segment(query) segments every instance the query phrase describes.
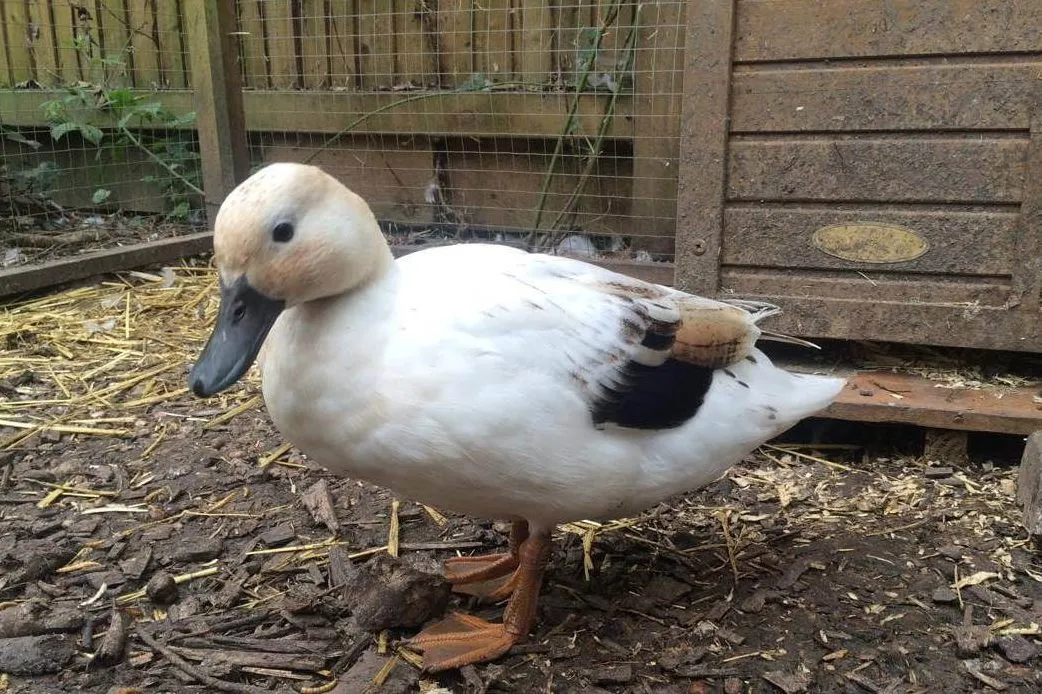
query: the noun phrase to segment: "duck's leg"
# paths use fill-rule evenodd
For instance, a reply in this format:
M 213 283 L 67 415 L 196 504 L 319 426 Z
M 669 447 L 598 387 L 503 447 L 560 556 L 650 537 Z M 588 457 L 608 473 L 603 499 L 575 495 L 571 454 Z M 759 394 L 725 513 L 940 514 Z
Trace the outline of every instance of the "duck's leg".
M 508 552 L 472 557 L 454 557 L 445 561 L 444 570 L 445 577 L 453 586 L 454 591 L 498 600 L 507 597 L 512 591 L 519 562 L 518 558 L 521 545 L 529 536 L 528 521 L 520 520 L 512 523 Z
M 501 624 L 495 624 L 467 614 L 453 613 L 443 620 L 432 625 L 410 640 L 411 644 L 418 646 L 424 651 L 424 670 L 434 672 L 494 659 L 502 655 L 529 632 L 535 619 L 538 595 L 550 550 L 549 532 L 538 532 L 522 542 L 518 552 L 518 566 L 513 578 L 514 587 Z

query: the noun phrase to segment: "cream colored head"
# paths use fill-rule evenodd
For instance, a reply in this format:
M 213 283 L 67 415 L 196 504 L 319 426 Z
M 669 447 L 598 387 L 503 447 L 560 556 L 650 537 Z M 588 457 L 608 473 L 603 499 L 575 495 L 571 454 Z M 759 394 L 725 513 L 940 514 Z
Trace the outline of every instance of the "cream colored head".
M 224 285 L 230 286 L 244 275 L 249 285 L 266 297 L 283 301 L 288 306 L 345 293 L 384 269 L 389 262 L 390 254 L 373 214 L 364 200 L 317 167 L 292 163 L 275 163 L 260 170 L 230 192 L 216 216 L 214 239 L 215 261 Z

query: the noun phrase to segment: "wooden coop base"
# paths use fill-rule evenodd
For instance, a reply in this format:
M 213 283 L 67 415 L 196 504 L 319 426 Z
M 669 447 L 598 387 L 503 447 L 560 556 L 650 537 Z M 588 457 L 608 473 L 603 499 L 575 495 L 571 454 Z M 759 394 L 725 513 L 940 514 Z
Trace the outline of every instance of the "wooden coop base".
M 832 405 L 821 416 L 828 418 L 852 421 L 902 423 L 940 430 L 973 431 L 1020 435 L 1027 435 L 1042 428 L 1042 402 L 1036 401 L 1039 392 L 1037 388 L 1011 388 L 1000 396 L 990 390 L 940 388 L 935 381 L 909 374 L 875 371 L 852 373 L 847 387 Z

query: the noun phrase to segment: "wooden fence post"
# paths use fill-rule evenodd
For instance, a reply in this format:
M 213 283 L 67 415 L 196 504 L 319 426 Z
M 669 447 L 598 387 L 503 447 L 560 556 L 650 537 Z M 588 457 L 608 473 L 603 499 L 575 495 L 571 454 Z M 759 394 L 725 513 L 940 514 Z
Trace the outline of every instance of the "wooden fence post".
M 192 73 L 192 86 L 195 98 L 207 216 L 211 225 L 223 198 L 248 175 L 249 161 L 236 36 L 235 0 L 187 0 L 183 5 L 187 20 Z
M 687 6 L 687 32 L 684 59 L 684 84 L 680 127 L 675 284 L 680 289 L 712 296 L 719 291 L 720 257 L 727 183 L 732 51 L 736 0 L 691 0 Z

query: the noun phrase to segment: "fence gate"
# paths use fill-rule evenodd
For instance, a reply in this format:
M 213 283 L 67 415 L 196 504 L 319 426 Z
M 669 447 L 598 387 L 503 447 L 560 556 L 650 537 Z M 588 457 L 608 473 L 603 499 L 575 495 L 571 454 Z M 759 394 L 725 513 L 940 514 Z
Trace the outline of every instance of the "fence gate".
M 1042 211 L 1042 113 L 1038 104 L 1042 77 L 1042 3 L 1025 0 L 851 0 L 842 3 L 813 0 L 694 0 L 688 7 L 677 232 L 677 283 L 690 291 L 730 293 L 778 301 L 787 311 L 776 326 L 802 335 L 1042 352 L 1039 294 Z

